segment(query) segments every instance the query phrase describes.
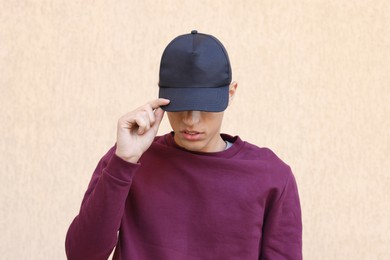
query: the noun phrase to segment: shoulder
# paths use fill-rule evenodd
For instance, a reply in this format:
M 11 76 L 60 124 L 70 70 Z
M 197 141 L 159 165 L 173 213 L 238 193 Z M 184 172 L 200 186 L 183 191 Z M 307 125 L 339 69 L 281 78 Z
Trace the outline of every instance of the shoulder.
M 275 202 L 279 201 L 282 196 L 288 196 L 291 198 L 297 198 L 299 203 L 299 199 L 296 180 L 293 172 L 290 166 L 284 161 L 273 151 L 269 148 L 265 147 L 259 147 L 250 143 L 246 143 L 246 148 L 247 152 L 251 154 L 256 162 L 255 165 L 261 165 L 262 170 L 257 172 L 261 178 L 261 183 L 268 187 L 270 192 L 269 195 L 269 202 L 275 203 Z
M 240 152 L 240 156 L 249 158 L 253 158 L 255 160 L 264 160 L 272 162 L 286 166 L 288 165 L 282 161 L 276 154 L 274 151 L 267 147 L 261 147 L 246 141 L 241 140 L 237 135 L 234 139 L 235 143 L 239 144 L 243 147 L 242 148 Z
M 264 168 L 269 175 L 282 179 L 286 181 L 292 176 L 292 172 L 291 167 L 274 152 L 274 151 L 267 147 L 260 147 L 254 144 L 248 142 L 242 141 L 244 143 L 243 147 L 240 152 L 237 156 L 241 156 L 243 160 L 245 158 L 248 160 L 253 161 L 253 163 L 260 165 Z

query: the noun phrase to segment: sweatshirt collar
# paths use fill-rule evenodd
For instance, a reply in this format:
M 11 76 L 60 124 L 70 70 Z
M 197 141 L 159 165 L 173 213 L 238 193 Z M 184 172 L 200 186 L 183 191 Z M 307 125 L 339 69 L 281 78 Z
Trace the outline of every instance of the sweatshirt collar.
M 175 143 L 174 138 L 174 132 L 172 131 L 164 136 L 164 140 L 166 144 L 167 145 L 176 149 L 177 149 L 193 154 L 205 156 L 221 157 L 230 158 L 240 151 L 244 145 L 246 143 L 241 140 L 239 136 L 233 136 L 226 134 L 222 133 L 221 135 L 222 139 L 232 143 L 232 145 L 229 149 L 218 152 L 209 152 L 211 153 L 203 152 L 199 152 L 189 151 L 181 147 Z

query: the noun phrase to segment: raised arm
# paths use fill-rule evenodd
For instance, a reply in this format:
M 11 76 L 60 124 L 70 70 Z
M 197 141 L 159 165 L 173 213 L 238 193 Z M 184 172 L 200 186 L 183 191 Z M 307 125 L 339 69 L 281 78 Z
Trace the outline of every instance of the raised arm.
M 117 242 L 117 233 L 119 229 L 124 210 L 125 203 L 130 189 L 133 177 L 137 170 L 140 166 L 137 162 L 141 155 L 149 148 L 155 137 L 159 126 L 163 117 L 163 110 L 159 107 L 170 102 L 164 99 L 156 99 L 121 117 L 118 122 L 117 133 L 117 144 L 101 159 L 94 172 L 82 202 L 79 214 L 74 219 L 69 228 L 66 238 L 65 246 L 68 259 L 107 259 L 115 246 Z

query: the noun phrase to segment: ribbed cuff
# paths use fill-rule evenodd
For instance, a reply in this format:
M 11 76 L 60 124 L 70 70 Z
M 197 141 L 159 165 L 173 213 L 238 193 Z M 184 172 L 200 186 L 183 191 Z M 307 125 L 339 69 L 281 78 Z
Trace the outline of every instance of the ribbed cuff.
M 136 164 L 128 162 L 119 157 L 114 153 L 110 159 L 105 169 L 104 170 L 110 175 L 120 180 L 127 182 L 131 182 L 132 179 L 135 173 L 138 169 L 140 166 L 140 164 Z

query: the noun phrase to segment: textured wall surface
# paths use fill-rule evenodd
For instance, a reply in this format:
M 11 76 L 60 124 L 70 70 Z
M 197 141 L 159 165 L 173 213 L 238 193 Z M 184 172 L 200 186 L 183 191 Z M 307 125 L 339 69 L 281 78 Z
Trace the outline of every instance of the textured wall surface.
M 77 212 L 90 177 L 99 159 L 115 141 L 116 120 L 126 112 L 156 97 L 159 61 L 164 47 L 174 37 L 194 29 L 215 35 L 223 42 L 229 52 L 233 68 L 233 77 L 239 84 L 236 100 L 226 113 L 223 130 L 261 146 L 270 147 L 293 168 L 299 187 L 303 212 L 304 230 L 304 259 L 390 259 L 390 14 L 390 2 L 386 0 L 295 0 L 267 0 L 237 1 L 223 0 L 161 1 L 157 0 L 133 1 L 0 0 L 0 214 L 0 254 L 2 259 L 65 259 L 64 241 L 67 228 Z M 170 130 L 166 119 L 160 129 L 160 134 Z

